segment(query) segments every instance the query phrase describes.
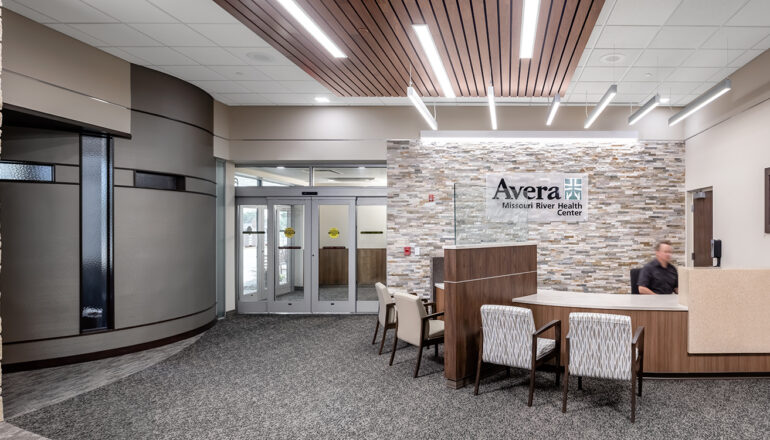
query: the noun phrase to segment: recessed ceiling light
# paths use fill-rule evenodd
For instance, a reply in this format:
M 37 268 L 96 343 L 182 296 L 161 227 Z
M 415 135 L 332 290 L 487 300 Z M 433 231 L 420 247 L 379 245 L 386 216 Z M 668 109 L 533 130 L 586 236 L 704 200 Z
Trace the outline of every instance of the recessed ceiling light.
M 601 61 L 607 64 L 616 64 L 621 62 L 625 60 L 625 56 L 623 54 L 617 53 L 610 53 L 600 57 L 600 61 Z
M 540 0 L 524 0 L 522 11 L 522 22 L 520 40 L 520 51 L 519 55 L 522 59 L 532 58 L 534 50 L 535 40 L 537 30 L 538 18 L 540 6 Z
M 647 71 L 644 75 L 645 78 L 649 78 L 652 77 L 652 73 L 648 72 Z
M 283 166 L 277 166 L 277 169 L 285 169 L 285 167 Z
M 666 97 L 661 97 L 660 99 L 660 103 L 662 104 L 666 104 L 670 102 L 670 98 Z
M 318 26 L 305 12 L 305 11 L 296 4 L 294 0 L 276 0 L 315 38 L 334 58 L 345 58 L 347 57 L 341 50 Z
M 450 98 L 455 98 L 455 94 L 444 66 L 434 41 L 427 25 L 413 25 L 413 29 L 417 35 L 426 56 L 437 79 L 445 97 Z
M 317 103 L 329 103 L 330 101 L 328 97 L 320 96 L 318 96 L 314 98 Z

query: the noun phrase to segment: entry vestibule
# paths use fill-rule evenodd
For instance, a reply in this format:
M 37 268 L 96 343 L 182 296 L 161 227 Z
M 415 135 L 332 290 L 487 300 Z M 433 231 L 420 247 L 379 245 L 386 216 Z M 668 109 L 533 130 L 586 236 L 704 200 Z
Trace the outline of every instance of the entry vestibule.
M 237 313 L 371 313 L 377 311 L 377 300 L 374 283 L 386 281 L 386 222 L 386 188 L 252 187 L 236 187 Z

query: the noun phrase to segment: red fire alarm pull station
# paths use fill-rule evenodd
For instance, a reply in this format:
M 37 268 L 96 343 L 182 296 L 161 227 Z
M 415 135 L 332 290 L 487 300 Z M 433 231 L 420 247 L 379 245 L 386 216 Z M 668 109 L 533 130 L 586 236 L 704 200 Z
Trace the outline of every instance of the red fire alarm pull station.
M 407 246 L 408 247 L 404 247 L 404 256 L 410 256 L 411 254 L 411 247 Z
M 430 202 L 434 202 L 434 196 L 433 194 L 429 194 L 428 201 Z

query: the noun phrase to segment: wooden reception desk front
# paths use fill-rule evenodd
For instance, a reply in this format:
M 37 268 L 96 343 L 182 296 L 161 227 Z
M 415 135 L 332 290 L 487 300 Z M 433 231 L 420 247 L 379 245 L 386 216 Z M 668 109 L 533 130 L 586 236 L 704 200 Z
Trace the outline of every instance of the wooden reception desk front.
M 567 335 L 570 312 L 607 313 L 631 316 L 633 327 L 645 326 L 645 372 L 662 375 L 751 373 L 770 374 L 770 320 L 766 318 L 770 305 L 770 270 L 712 269 L 680 269 L 682 295 L 641 295 L 568 292 L 537 289 L 536 246 L 530 243 L 474 246 L 454 246 L 445 248 L 445 281 L 442 289 L 436 288 L 437 298 L 443 296 L 446 314 L 445 347 L 445 374 L 448 387 L 459 388 L 470 382 L 474 376 L 478 351 L 477 340 L 481 325 L 480 308 L 482 304 L 502 304 L 531 308 L 537 328 L 554 319 L 562 320 L 562 339 Z M 567 345 L 562 341 L 563 351 Z

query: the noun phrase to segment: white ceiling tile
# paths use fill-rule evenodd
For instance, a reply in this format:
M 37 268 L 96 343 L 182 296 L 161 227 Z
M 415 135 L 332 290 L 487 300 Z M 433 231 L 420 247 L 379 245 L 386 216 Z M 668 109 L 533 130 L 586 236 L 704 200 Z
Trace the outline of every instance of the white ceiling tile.
M 594 67 L 605 67 L 614 66 L 618 67 L 631 66 L 634 62 L 641 52 L 641 49 L 594 49 L 591 53 L 586 63 L 587 66 Z M 615 55 L 620 56 L 620 59 L 614 62 L 608 59 Z
M 238 84 L 250 92 L 259 93 L 271 93 L 290 92 L 277 81 L 273 80 L 266 80 L 264 81 L 237 81 Z
M 112 23 L 110 24 L 72 24 L 73 27 L 104 42 L 109 46 L 160 46 L 160 43 L 136 30 L 131 28 L 127 25 L 120 23 Z
M 580 82 L 589 81 L 593 82 L 600 81 L 606 81 L 611 82 L 619 80 L 625 69 L 623 68 L 601 67 L 585 67 L 582 72 L 579 78 Z
M 256 66 L 279 66 L 294 65 L 288 58 L 272 47 L 231 47 L 226 49 L 234 55 L 241 59 L 245 63 Z
M 597 19 L 597 25 L 605 25 L 610 15 L 610 12 L 614 9 L 614 5 L 618 0 L 607 0 L 604 4 Z
M 612 25 L 663 25 L 670 15 L 677 7 L 679 1 L 673 0 L 618 0 L 615 5 L 607 24 Z
M 31 9 L 61 22 L 70 23 L 112 23 L 117 21 L 113 18 L 83 3 L 79 0 L 24 0 L 17 2 Z
M 315 94 L 294 94 L 284 93 L 282 94 L 265 94 L 261 95 L 268 99 L 270 101 L 276 104 L 281 105 L 310 105 L 315 104 Z
M 233 81 L 228 81 L 190 81 L 190 83 L 194 84 L 204 90 L 211 93 L 244 93 L 249 92 L 247 89 Z
M 728 67 L 733 67 L 738 68 L 742 67 L 764 52 L 763 50 L 751 49 L 753 50 L 748 50 L 744 52 L 739 56 L 734 59 L 729 65 Z
M 590 94 L 603 94 L 614 83 L 609 82 L 583 81 L 581 81 L 574 86 L 573 92 L 579 94 L 585 94 L 586 92 Z
M 173 23 L 177 21 L 174 18 L 160 10 L 160 9 L 144 0 L 81 0 L 93 7 L 123 23 Z
M 627 94 L 646 95 L 651 93 L 655 90 L 657 83 L 649 82 L 628 82 L 624 81 L 618 84 L 618 94 Z
M 290 92 L 299 93 L 329 93 L 331 92 L 322 85 L 313 79 L 312 81 L 280 81 L 280 84 Z
M 273 105 L 274 103 L 265 97 L 261 95 L 257 94 L 240 94 L 236 95 L 220 95 L 229 97 L 234 103 L 231 105 Z
M 654 26 L 605 26 L 595 45 L 596 48 L 645 48 L 654 37 L 660 27 Z
M 722 50 L 700 49 L 693 54 L 682 64 L 682 67 L 708 67 L 723 66 L 727 64 L 731 64 L 734 60 L 745 52 L 744 50 L 732 50 L 728 51 Z
M 658 68 L 654 67 L 633 67 L 628 69 L 622 81 L 645 82 L 656 82 L 663 81 L 674 72 L 675 68 L 665 67 Z
M 710 38 L 703 46 L 703 48 L 723 49 L 751 49 L 770 34 L 770 27 L 763 28 L 761 27 L 723 27 Z
M 754 49 L 763 50 L 763 51 L 769 49 L 770 49 L 770 36 L 768 36 L 768 37 L 761 41 L 756 45 L 755 44 Z
M 232 98 L 239 95 L 237 94 L 212 94 L 214 99 L 220 102 L 229 106 L 236 105 L 236 101 Z
M 147 60 L 152 65 L 193 65 L 197 64 L 196 62 L 168 47 L 122 47 L 121 49 L 127 52 L 131 55 Z
M 131 24 L 132 27 L 158 41 L 167 46 L 215 46 L 215 44 L 203 36 L 184 24 L 172 24 L 147 23 L 143 24 Z
M 727 21 L 733 14 L 741 8 L 743 2 L 734 0 L 683 0 L 679 7 L 675 10 L 669 19 L 666 23 L 668 25 L 721 25 Z
M 598 41 L 599 36 L 601 33 L 601 27 L 599 26 L 595 26 L 591 34 L 587 43 L 586 48 L 589 49 L 595 47 L 596 43 L 596 41 Z
M 738 69 L 735 67 L 728 67 L 726 68 L 718 69 L 716 73 L 710 77 L 707 81 L 713 83 L 713 85 L 720 81 L 728 77 Z
M 643 101 L 649 95 L 643 94 L 635 94 L 621 93 L 619 92 L 612 101 L 616 105 L 620 103 L 632 104 L 635 105 Z
M 270 45 L 243 24 L 239 23 L 231 24 L 191 24 L 190 26 L 198 32 L 215 42 L 217 45 L 227 47 L 270 47 Z
M 667 82 L 677 82 L 700 81 L 705 81 L 720 70 L 718 67 L 680 67 L 671 75 L 667 78 Z
M 766 0 L 751 0 L 736 14 L 727 23 L 727 25 L 734 26 L 770 26 L 770 1 Z
M 637 61 L 635 65 L 637 66 L 650 67 L 677 67 L 692 54 L 695 50 L 683 49 L 646 49 Z
M 138 57 L 123 50 L 123 48 L 109 47 L 99 47 L 100 50 L 104 51 L 131 63 L 140 65 L 147 66 L 151 64 L 146 60 L 142 58 Z
M 223 48 L 215 47 L 175 47 L 180 53 L 184 54 L 201 64 L 210 66 L 217 65 L 241 65 L 245 64 L 243 61 Z
M 148 0 L 183 23 L 235 23 L 238 21 L 213 1 L 211 0 Z
M 59 23 L 52 23 L 47 25 L 49 27 L 59 32 L 69 36 L 83 42 L 87 44 L 95 47 L 108 45 L 107 43 L 81 31 L 72 27 L 71 25 Z
M 666 82 L 661 84 L 659 88 L 660 92 L 667 95 L 676 96 L 686 94 L 690 94 L 696 88 L 702 84 L 699 82 Z
M 685 106 L 698 97 L 700 95 L 689 94 L 691 95 L 682 95 L 677 98 L 675 97 L 671 100 L 674 101 L 670 104 L 680 106 Z
M 260 66 L 259 69 L 261 71 L 271 78 L 277 80 L 312 80 L 313 78 L 301 69 L 293 64 L 289 66 Z
M 206 67 L 198 65 L 188 65 L 186 66 L 156 66 L 159 70 L 186 81 L 199 81 L 206 80 L 210 81 L 215 80 L 226 80 L 226 78 L 220 74 Z
M 45 24 L 50 23 L 55 23 L 56 20 L 48 16 L 28 7 L 17 2 L 13 0 L 2 0 L 2 6 L 14 12 L 24 16 L 34 21 Z
M 679 49 L 698 48 L 702 44 L 720 28 L 716 27 L 706 26 L 701 27 L 689 26 L 664 26 L 652 41 L 649 46 L 651 48 L 660 48 Z
M 209 68 L 214 71 L 225 77 L 226 79 L 238 81 L 255 81 L 272 80 L 268 76 L 254 67 L 246 66 L 210 66 Z

